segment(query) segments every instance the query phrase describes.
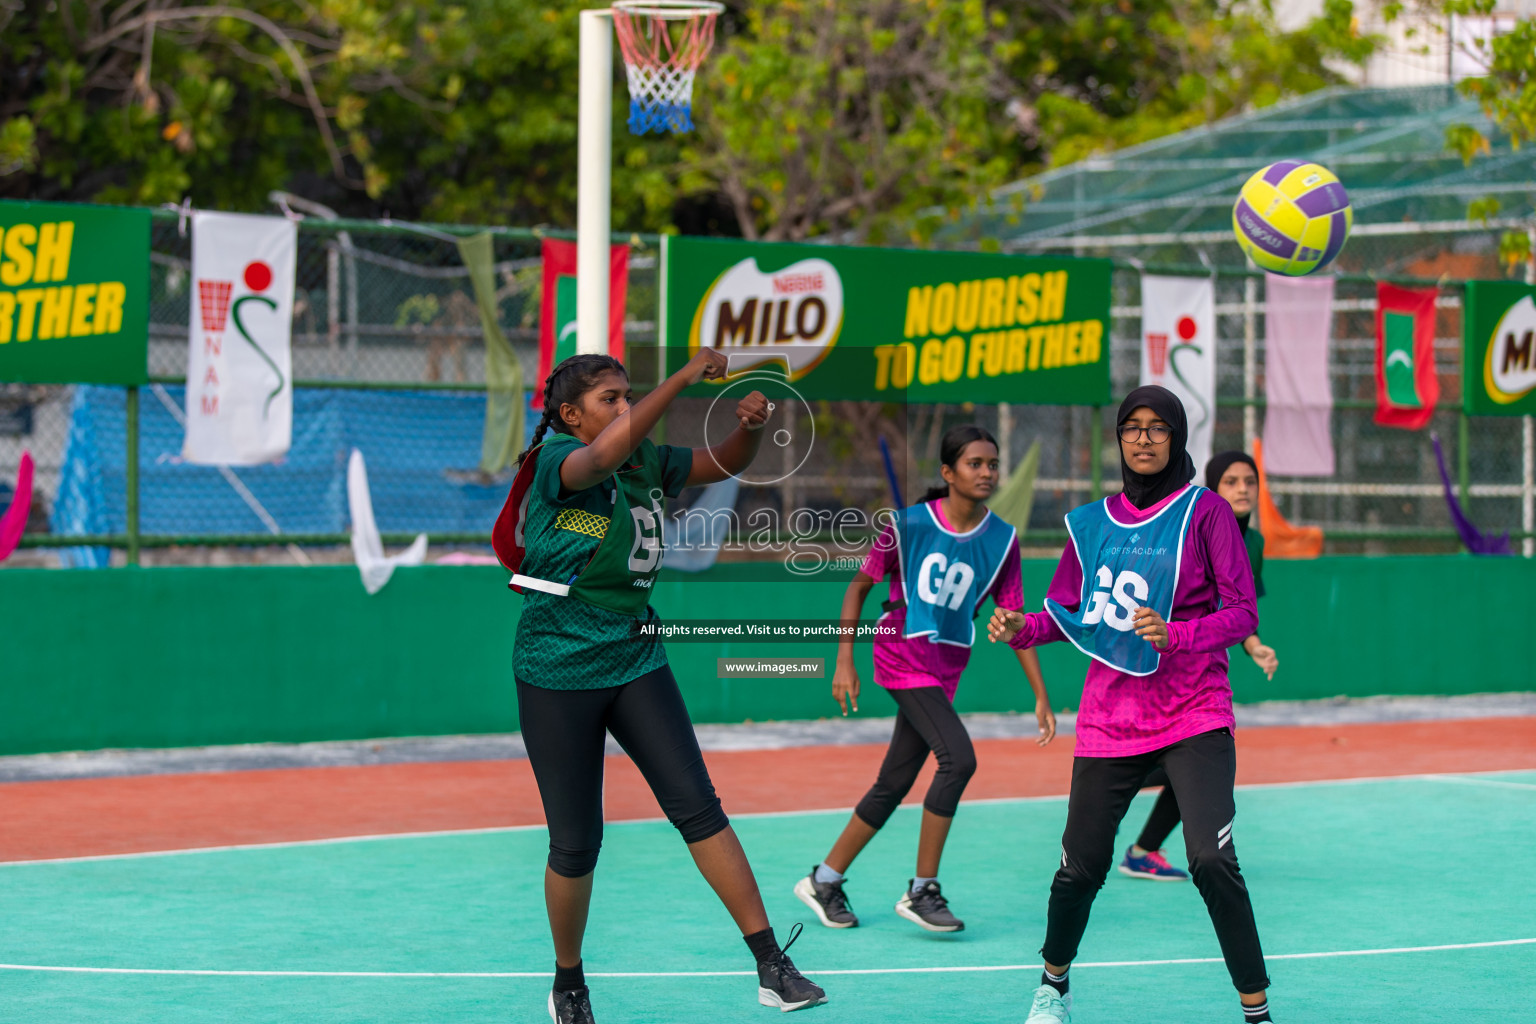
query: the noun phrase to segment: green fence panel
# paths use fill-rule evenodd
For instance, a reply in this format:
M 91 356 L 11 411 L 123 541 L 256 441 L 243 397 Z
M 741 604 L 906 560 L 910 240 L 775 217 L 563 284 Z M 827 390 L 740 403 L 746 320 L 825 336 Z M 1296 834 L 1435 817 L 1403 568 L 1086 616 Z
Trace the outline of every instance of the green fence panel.
M 381 594 L 366 596 L 352 566 L 0 572 L 0 607 L 10 609 L 20 642 L 10 646 L 0 701 L 0 754 L 115 747 L 165 747 L 272 741 L 284 742 L 513 731 L 518 727 L 510 658 L 520 599 L 508 591 L 499 567 L 401 568 Z M 1283 667 L 1269 682 L 1237 651 L 1232 676 L 1237 701 L 1536 690 L 1536 676 L 1518 624 L 1536 569 L 1525 559 L 1423 556 L 1383 558 L 1343 557 L 1266 565 L 1269 595 L 1261 603 L 1261 634 L 1277 650 Z M 787 643 L 669 643 L 670 660 L 697 722 L 819 718 L 838 713 L 828 694 L 835 643 Z M 773 565 L 723 565 L 696 577 L 664 573 L 653 601 L 664 620 L 831 619 L 838 610 L 845 578 L 794 579 Z M 1033 703 L 1012 650 L 982 641 L 959 688 L 962 711 L 1029 711 Z M 718 679 L 716 659 L 728 656 L 826 658 L 827 680 Z M 1088 660 L 1066 644 L 1041 649 L 1042 664 L 1056 708 L 1076 708 Z M 894 714 L 894 706 L 870 676 L 869 646 L 859 647 L 865 717 Z M 1022 572 L 1031 607 L 1041 600 L 1055 562 L 1028 559 Z M 1456 621 L 1445 621 L 1445 609 L 1466 609 Z

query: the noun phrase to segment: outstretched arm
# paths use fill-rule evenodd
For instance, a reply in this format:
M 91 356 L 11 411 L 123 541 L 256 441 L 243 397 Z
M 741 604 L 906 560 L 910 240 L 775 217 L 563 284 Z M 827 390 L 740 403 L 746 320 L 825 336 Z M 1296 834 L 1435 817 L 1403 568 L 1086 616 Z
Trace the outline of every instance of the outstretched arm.
M 723 480 L 745 470 L 755 458 L 761 443 L 763 427 L 767 422 L 773 408 L 759 391 L 753 391 L 738 403 L 736 414 L 739 426 L 719 443 L 711 447 L 693 449 L 693 459 L 686 486 L 707 485 Z
M 993 642 L 1007 642 L 1018 651 L 1046 643 L 1066 640 L 1065 636 L 1047 612 L 1026 613 L 998 607 L 988 625 L 989 639 Z M 1068 609 L 1075 609 L 1081 601 L 1083 572 L 1074 546 L 1068 545 L 1064 550 L 1047 591 L 1047 597 Z
M 724 356 L 714 349 L 701 347 L 697 354 L 683 367 L 612 422 L 588 445 L 575 449 L 563 461 L 560 468 L 561 484 L 565 491 L 574 492 L 593 486 L 610 477 L 637 449 L 681 390 L 703 379 L 715 379 L 724 375 L 727 363 Z

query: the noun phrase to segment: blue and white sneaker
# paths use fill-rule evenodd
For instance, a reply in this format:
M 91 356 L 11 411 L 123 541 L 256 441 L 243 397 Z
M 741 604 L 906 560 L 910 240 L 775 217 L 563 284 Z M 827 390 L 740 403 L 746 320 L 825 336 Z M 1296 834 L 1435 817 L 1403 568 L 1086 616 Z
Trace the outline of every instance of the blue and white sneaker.
M 1125 858 L 1119 866 L 1119 871 L 1127 876 L 1160 881 L 1183 881 L 1189 878 L 1188 873 L 1171 865 L 1159 850 L 1149 851 L 1143 856 L 1133 856 L 1134 845 L 1126 850 Z
M 1070 1024 L 1072 996 L 1070 991 L 1063 996 L 1052 985 L 1043 984 L 1035 990 L 1030 1012 L 1024 1024 Z

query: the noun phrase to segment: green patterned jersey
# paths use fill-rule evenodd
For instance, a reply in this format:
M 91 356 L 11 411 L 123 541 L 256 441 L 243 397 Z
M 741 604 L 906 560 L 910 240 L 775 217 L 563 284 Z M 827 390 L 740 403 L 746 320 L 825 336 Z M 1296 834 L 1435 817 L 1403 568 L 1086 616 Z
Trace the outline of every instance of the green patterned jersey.
M 1264 538 L 1255 526 L 1251 525 L 1244 532 L 1243 537 L 1253 573 L 1256 598 L 1266 596 L 1262 578 Z
M 660 640 L 636 635 L 637 617 L 598 607 L 577 598 L 525 589 L 514 649 L 514 675 L 525 683 L 552 689 L 594 689 L 621 685 L 668 663 Z M 558 470 L 566 457 L 584 443 L 570 435 L 554 434 L 545 441 L 533 473 L 524 528 L 527 551 L 519 571 L 528 577 L 569 584 L 586 567 L 608 529 L 616 498 L 612 479 L 571 494 L 563 494 Z M 643 460 L 647 469 L 658 470 L 663 494 L 672 498 L 681 492 L 692 467 L 692 450 L 685 447 L 657 445 L 646 439 L 631 457 L 631 463 Z M 655 620 L 655 612 L 646 604 L 639 621 Z

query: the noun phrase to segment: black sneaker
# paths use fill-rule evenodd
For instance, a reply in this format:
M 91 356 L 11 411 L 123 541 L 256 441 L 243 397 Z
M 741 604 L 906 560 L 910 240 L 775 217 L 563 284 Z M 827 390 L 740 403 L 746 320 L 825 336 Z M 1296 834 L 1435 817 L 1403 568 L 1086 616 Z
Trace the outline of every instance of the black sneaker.
M 833 928 L 850 928 L 859 926 L 859 920 L 852 910 L 843 889 L 844 880 L 831 883 L 820 883 L 815 880 L 815 868 L 811 873 L 797 882 L 794 888 L 795 895 L 815 912 L 818 918 L 825 926 Z
M 895 905 L 896 912 L 901 916 L 912 921 L 927 930 L 935 932 L 956 932 L 964 929 L 964 923 L 953 915 L 937 881 L 929 881 L 915 893 L 911 891 L 910 882 L 908 890 Z
M 803 976 L 787 955 L 787 951 L 804 928 L 798 922 L 791 930 L 788 941 L 770 960 L 758 964 L 759 990 L 759 1001 L 761 1005 L 777 1008 L 785 1012 L 813 1006 L 826 1001 L 824 990 Z
M 585 985 L 576 989 L 559 992 L 551 991 L 548 1006 L 549 1012 L 554 1024 L 595 1024 L 589 997 L 589 990 Z

